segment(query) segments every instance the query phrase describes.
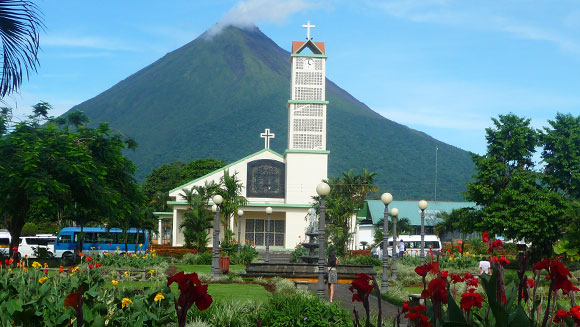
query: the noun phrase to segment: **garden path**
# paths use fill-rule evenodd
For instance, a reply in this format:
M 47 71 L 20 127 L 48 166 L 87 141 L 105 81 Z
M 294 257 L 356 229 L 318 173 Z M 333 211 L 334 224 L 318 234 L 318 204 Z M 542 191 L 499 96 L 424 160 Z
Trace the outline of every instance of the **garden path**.
M 352 313 L 355 307 L 360 317 L 365 317 L 365 311 L 361 302 L 352 302 L 352 292 L 349 290 L 350 284 L 336 284 L 335 287 L 334 301 L 339 302 L 344 309 Z M 396 317 L 398 307 L 382 299 L 381 304 L 383 317 Z M 371 295 L 369 297 L 371 316 L 378 314 L 377 298 Z M 315 292 L 318 284 L 314 283 L 309 285 L 309 289 Z M 326 298 L 328 301 L 328 292 L 326 292 Z M 353 318 L 354 320 L 354 313 Z

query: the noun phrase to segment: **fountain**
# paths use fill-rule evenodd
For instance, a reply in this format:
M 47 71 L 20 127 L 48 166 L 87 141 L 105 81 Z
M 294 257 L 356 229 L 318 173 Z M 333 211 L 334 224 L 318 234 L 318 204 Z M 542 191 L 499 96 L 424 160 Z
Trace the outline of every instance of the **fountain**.
M 308 243 L 304 243 L 301 245 L 309 250 L 309 254 L 305 256 L 301 256 L 300 259 L 305 263 L 312 264 L 316 264 L 318 261 L 318 254 L 315 253 L 317 248 L 319 248 L 318 235 L 318 223 L 316 219 L 316 213 L 314 208 L 310 208 L 310 218 L 309 227 L 305 234 L 309 239 Z
M 305 233 L 309 239 L 307 243 L 302 243 L 303 246 L 309 250 L 308 255 L 300 256 L 302 263 L 253 263 L 247 267 L 246 272 L 242 277 L 260 277 L 265 278 L 280 277 L 295 281 L 298 288 L 298 283 L 316 283 L 318 279 L 318 262 L 319 258 L 317 249 L 319 248 L 318 237 L 318 222 L 315 211 L 312 207 L 310 211 L 310 219 L 309 227 Z M 376 276 L 376 273 L 372 266 L 360 265 L 345 265 L 339 264 L 337 268 L 338 274 L 338 283 L 350 283 L 356 278 L 358 273 L 365 273 L 371 276 Z

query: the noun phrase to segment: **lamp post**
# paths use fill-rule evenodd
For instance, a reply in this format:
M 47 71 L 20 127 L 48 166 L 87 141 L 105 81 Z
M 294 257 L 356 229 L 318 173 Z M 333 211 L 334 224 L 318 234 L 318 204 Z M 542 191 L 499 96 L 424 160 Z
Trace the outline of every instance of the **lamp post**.
M 384 293 L 388 292 L 388 267 L 387 269 L 388 261 L 388 205 L 392 202 L 393 198 L 390 193 L 383 193 L 381 196 L 381 200 L 385 206 L 384 214 L 383 243 L 383 247 L 382 254 L 383 252 L 382 263 L 382 269 L 383 267 L 381 286 L 381 292 Z
M 244 215 L 244 211 L 240 209 L 237 211 L 238 217 L 238 254 L 242 253 L 241 252 L 242 241 L 241 238 L 241 232 L 242 216 Z
M 219 263 L 219 246 L 220 224 L 220 206 L 223 200 L 222 196 L 216 194 L 212 199 L 215 204 L 212 207 L 212 211 L 216 214 L 214 215 L 213 236 L 212 255 L 212 259 L 211 274 L 212 278 L 216 278 L 220 276 Z
M 320 297 L 324 297 L 325 292 L 324 277 L 326 272 L 325 247 L 325 200 L 326 196 L 330 193 L 330 186 L 324 182 L 319 184 L 316 188 L 316 193 L 321 197 L 320 204 L 320 217 L 318 227 L 319 252 L 318 271 L 318 286 L 317 293 Z
M 391 278 L 394 280 L 398 279 L 397 278 L 397 261 L 398 253 L 397 228 L 397 223 L 399 210 L 396 208 L 392 208 L 390 212 L 390 213 L 393 218 L 393 238 L 392 259 L 392 273 Z
M 268 263 L 269 263 L 269 254 L 270 234 L 270 229 L 271 217 L 272 209 L 271 207 L 267 207 L 266 209 L 267 217 L 266 236 L 266 253 L 265 262 Z
M 421 237 L 420 258 L 420 264 L 423 265 L 425 264 L 425 254 L 424 252 L 425 244 L 424 240 L 425 236 L 424 224 L 425 214 L 425 210 L 428 206 L 428 205 L 427 201 L 423 200 L 419 201 L 418 206 L 421 211 Z

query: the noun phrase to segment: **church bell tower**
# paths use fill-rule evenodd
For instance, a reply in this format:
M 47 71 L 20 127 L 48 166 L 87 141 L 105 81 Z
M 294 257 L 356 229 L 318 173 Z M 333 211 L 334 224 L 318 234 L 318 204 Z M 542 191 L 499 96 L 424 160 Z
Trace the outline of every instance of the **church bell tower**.
M 303 26 L 307 31 L 306 41 L 293 41 L 290 61 L 291 65 L 291 97 L 288 103 L 288 147 L 285 154 L 287 166 L 286 180 L 287 196 L 287 203 L 311 203 L 311 195 L 316 195 L 315 188 L 323 179 L 327 179 L 328 150 L 326 148 L 327 135 L 326 122 L 326 112 L 328 103 L 325 96 L 325 76 L 326 58 L 324 42 L 314 42 L 310 35 L 310 29 L 316 27 L 309 22 Z

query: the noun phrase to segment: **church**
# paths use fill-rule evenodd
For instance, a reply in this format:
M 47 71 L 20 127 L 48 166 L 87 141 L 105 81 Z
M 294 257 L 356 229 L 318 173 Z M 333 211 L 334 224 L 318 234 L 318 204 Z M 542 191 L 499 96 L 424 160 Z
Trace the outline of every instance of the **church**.
M 310 36 L 310 29 L 316 27 L 308 22 L 305 26 L 307 33 L 306 41 L 293 41 L 290 59 L 291 69 L 291 94 L 287 104 L 288 118 L 288 133 L 287 148 L 282 155 L 270 149 L 270 140 L 276 135 L 265 126 L 265 132 L 259 135 L 264 139 L 264 148 L 222 168 L 171 190 L 168 195 L 175 200 L 167 202 L 173 211 L 164 213 L 156 213 L 159 218 L 159 234 L 164 235 L 162 225 L 171 226 L 170 242 L 171 246 L 183 246 L 185 242 L 183 233 L 179 228 L 189 207 L 182 194 L 184 189 L 190 190 L 195 186 L 202 186 L 213 181 L 218 184 L 226 171 L 231 175 L 235 174 L 243 186 L 241 195 L 245 196 L 248 202 L 246 206 L 241 207 L 244 213 L 240 221 L 242 241 L 254 242 L 257 248 L 265 247 L 266 233 L 266 208 L 272 208 L 270 246 L 274 249 L 292 249 L 298 244 L 304 241 L 304 234 L 308 224 L 307 215 L 313 203 L 312 197 L 316 195 L 316 186 L 327 178 L 329 152 L 326 147 L 327 141 L 327 103 L 325 93 L 325 70 L 327 58 L 323 42 L 314 42 Z M 233 219 L 231 228 L 235 233 L 236 240 L 238 227 Z

